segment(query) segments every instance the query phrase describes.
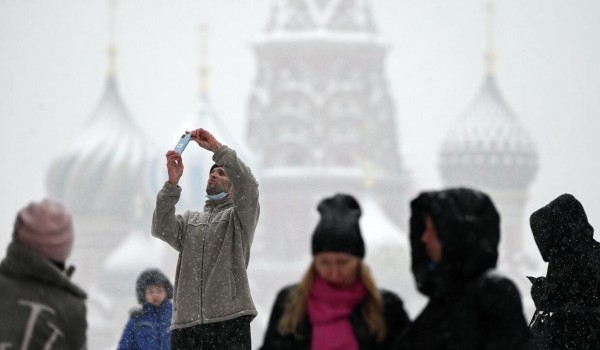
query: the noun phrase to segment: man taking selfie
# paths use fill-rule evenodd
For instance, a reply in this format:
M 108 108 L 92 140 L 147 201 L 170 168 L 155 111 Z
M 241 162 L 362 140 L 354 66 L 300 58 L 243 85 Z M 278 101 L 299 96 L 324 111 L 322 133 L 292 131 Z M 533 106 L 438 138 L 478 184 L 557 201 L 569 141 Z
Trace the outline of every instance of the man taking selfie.
M 179 252 L 175 283 L 175 293 L 173 302 L 172 349 L 251 349 L 250 322 L 257 314 L 251 295 L 246 271 L 249 260 L 250 249 L 259 215 L 258 184 L 249 167 L 239 158 L 234 150 L 222 144 L 209 132 L 203 129 L 197 129 L 190 132 L 192 141 L 213 154 L 215 164 L 211 167 L 206 189 L 206 199 L 203 211 L 186 211 L 183 215 L 175 214 L 175 206 L 179 199 L 182 189 L 178 184 L 184 170 L 181 154 L 175 151 L 168 151 L 166 155 L 167 160 L 168 180 L 158 194 L 152 224 L 152 235 L 168 243 Z

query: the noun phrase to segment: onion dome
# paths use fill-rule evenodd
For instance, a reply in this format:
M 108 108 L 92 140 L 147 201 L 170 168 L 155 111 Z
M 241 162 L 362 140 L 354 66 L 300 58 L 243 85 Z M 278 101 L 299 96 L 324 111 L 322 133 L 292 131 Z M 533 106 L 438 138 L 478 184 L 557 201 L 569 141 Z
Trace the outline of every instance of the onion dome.
M 493 76 L 489 74 L 484 81 L 475 100 L 449 131 L 443 142 L 440 154 L 440 167 L 441 175 L 446 185 L 451 186 L 468 185 L 483 188 L 512 189 L 526 189 L 531 183 L 536 173 L 538 155 L 535 147 L 530 137 L 518 121 L 515 115 L 504 101 Z
M 148 163 L 153 148 L 141 129 L 135 123 L 123 102 L 118 91 L 114 75 L 109 74 L 103 96 L 93 114 L 69 144 L 69 148 L 51 164 L 47 177 L 47 188 L 50 196 L 66 203 L 75 216 L 86 215 L 134 218 L 134 214 L 140 212 L 139 206 L 143 205 L 142 212 L 149 210 L 149 192 L 147 181 L 149 172 Z
M 535 146 L 527 132 L 520 124 L 517 118 L 503 98 L 494 77 L 494 68 L 495 54 L 493 48 L 493 4 L 491 0 L 486 3 L 487 46 L 485 55 L 487 75 L 475 99 L 449 131 L 443 142 L 440 154 L 440 171 L 446 186 L 457 186 L 464 185 L 490 189 L 507 190 L 525 190 L 532 182 L 536 173 L 538 156 Z

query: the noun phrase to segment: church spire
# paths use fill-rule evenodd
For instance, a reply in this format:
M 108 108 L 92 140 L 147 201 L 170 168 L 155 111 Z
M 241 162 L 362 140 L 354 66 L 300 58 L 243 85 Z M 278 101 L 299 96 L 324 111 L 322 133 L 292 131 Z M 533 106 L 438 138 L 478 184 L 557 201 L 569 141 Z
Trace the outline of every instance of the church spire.
M 206 96 L 208 89 L 208 78 L 209 70 L 207 61 L 208 53 L 207 34 L 208 30 L 208 26 L 203 22 L 200 26 L 200 65 L 199 69 L 200 83 L 199 90 L 201 96 Z
M 486 72 L 488 76 L 494 76 L 494 68 L 495 54 L 493 46 L 494 42 L 493 41 L 493 23 L 494 11 L 493 0 L 486 0 L 485 8 L 486 12 L 486 49 L 485 56 L 486 68 Z
M 109 0 L 109 42 L 107 50 L 108 56 L 108 74 L 113 77 L 116 73 L 116 54 L 117 52 L 115 35 L 116 29 L 116 0 Z

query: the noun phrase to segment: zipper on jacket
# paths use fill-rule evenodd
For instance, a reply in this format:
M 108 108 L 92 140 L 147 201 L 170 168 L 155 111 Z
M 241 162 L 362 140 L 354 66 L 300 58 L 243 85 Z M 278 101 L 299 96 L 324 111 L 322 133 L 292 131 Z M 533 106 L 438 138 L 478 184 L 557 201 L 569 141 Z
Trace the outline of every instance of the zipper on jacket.
M 203 293 L 204 289 L 203 286 L 204 264 L 204 258 L 205 242 L 207 234 L 210 229 L 210 225 L 212 217 L 214 210 L 214 203 L 211 203 L 211 207 L 208 219 L 207 232 L 202 237 L 201 261 L 200 278 L 200 318 L 201 324 L 204 324 L 203 309 Z
M 161 317 L 161 310 L 160 306 L 154 310 L 156 313 L 157 322 L 155 323 L 156 327 L 156 334 L 157 338 L 156 340 L 158 348 L 160 350 L 163 348 L 161 331 L 162 330 Z M 164 300 L 163 303 L 165 302 Z

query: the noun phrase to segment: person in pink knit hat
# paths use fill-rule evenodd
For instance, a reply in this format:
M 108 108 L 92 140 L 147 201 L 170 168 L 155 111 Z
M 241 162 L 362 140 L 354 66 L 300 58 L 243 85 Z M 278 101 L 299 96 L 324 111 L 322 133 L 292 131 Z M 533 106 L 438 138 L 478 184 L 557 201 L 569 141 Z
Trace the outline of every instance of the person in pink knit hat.
M 73 243 L 73 227 L 71 214 L 61 203 L 47 199 L 38 202 L 32 202 L 19 212 L 15 221 L 12 241 L 8 246 L 6 256 L 0 264 L 0 289 L 3 295 L 0 301 L 0 342 L 0 348 L 41 349 L 86 349 L 86 293 L 69 280 L 74 268 L 65 268 Z

